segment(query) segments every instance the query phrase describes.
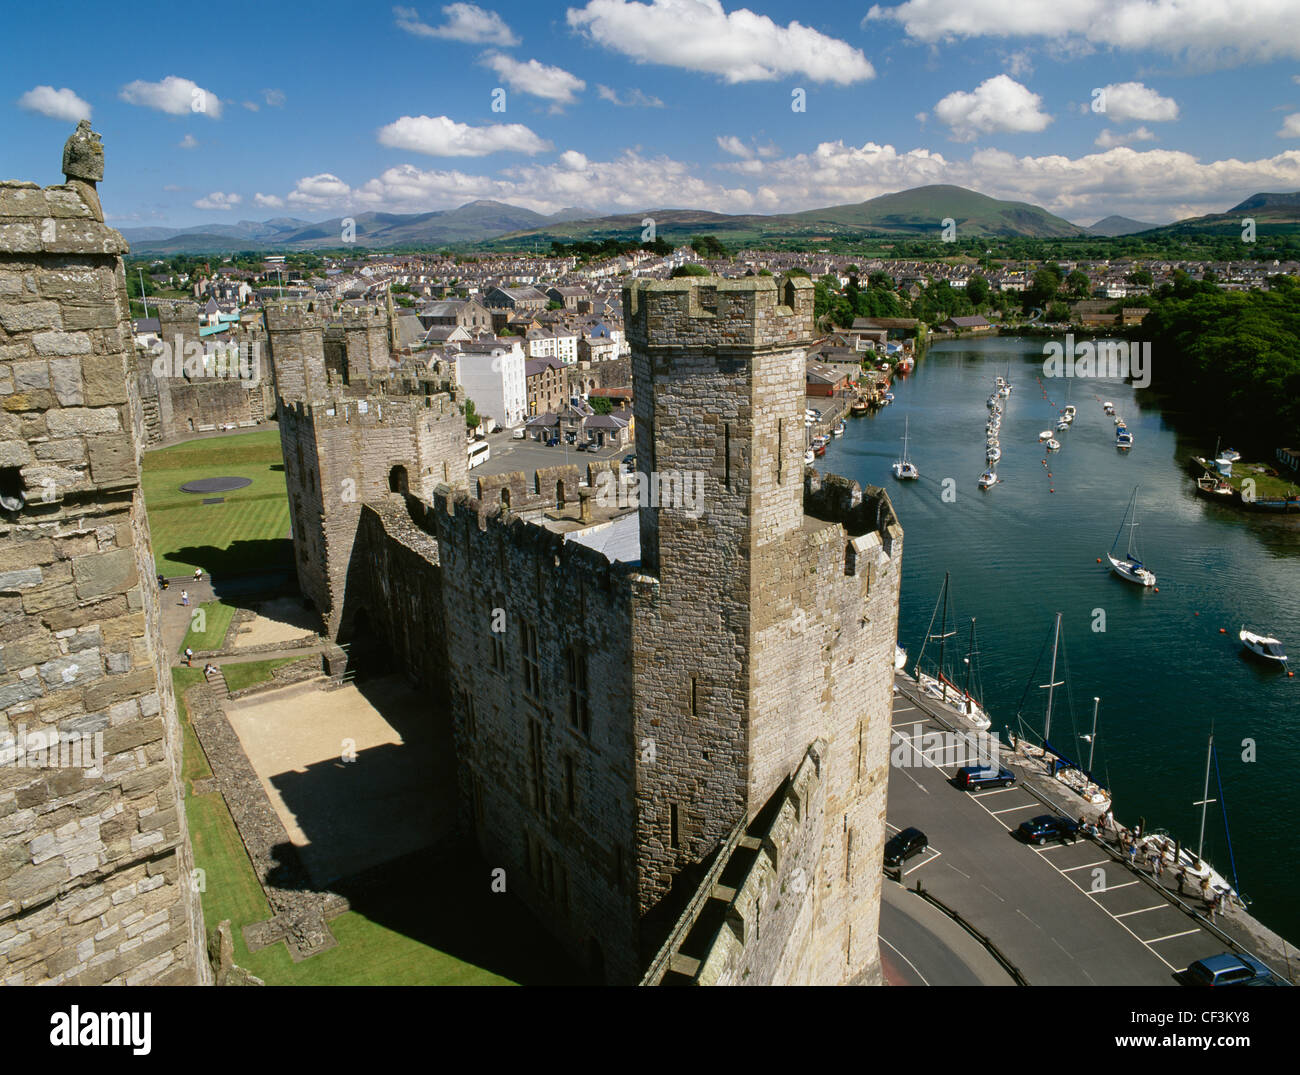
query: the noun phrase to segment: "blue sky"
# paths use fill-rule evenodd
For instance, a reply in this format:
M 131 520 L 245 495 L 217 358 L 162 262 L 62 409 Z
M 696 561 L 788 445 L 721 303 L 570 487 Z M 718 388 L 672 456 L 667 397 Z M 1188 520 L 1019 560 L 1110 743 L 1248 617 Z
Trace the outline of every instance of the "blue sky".
M 713 0 L 593 0 L 569 4 L 289 4 L 273 1 L 216 8 L 27 5 L 5 15 L 10 47 L 0 81 L 4 126 L 0 176 L 58 183 L 61 142 L 87 110 L 106 147 L 105 211 L 116 226 L 184 225 L 286 216 L 315 220 L 373 210 L 424 212 L 489 197 L 545 212 L 575 205 L 609 213 L 667 206 L 772 213 L 851 202 L 928 183 L 955 183 L 998 197 L 1030 201 L 1083 224 L 1114 212 L 1156 222 L 1225 209 L 1257 190 L 1300 190 L 1300 0 L 893 0 L 878 5 L 747 3 Z

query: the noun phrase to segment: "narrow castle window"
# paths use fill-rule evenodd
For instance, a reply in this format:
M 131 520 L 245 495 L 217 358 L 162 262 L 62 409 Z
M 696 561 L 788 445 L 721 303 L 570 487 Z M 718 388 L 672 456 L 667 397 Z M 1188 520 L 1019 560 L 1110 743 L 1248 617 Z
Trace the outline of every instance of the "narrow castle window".
M 535 626 L 526 622 L 522 625 L 523 643 L 523 657 L 524 685 L 525 693 L 536 699 L 540 698 L 540 670 L 538 660 L 538 654 L 537 631 Z
M 546 816 L 546 796 L 542 750 L 542 727 L 540 722 L 534 719 L 529 721 L 529 759 L 532 788 L 533 809 L 541 816 Z
M 846 543 L 844 555 L 844 575 L 853 577 L 856 573 L 856 549 L 851 541 Z
M 724 486 L 730 490 L 730 473 L 731 451 L 730 447 L 731 433 L 731 427 L 729 423 L 724 426 Z
M 564 782 L 565 806 L 568 814 L 573 815 L 576 811 L 576 779 L 575 762 L 573 756 L 564 756 Z
M 680 849 L 679 832 L 678 806 L 675 802 L 670 805 L 670 847 L 675 850 Z
M 580 730 L 584 736 L 590 736 L 590 713 L 588 691 L 587 655 L 573 647 L 567 653 L 567 671 L 569 695 L 569 719 L 572 726 Z
M 777 423 L 778 431 L 778 446 L 776 460 L 776 479 L 778 484 L 782 484 L 782 463 L 784 455 L 784 427 L 785 423 L 782 419 L 778 419 Z
M 697 681 L 696 677 L 691 677 L 690 684 L 690 714 L 694 716 L 698 715 L 698 702 Z

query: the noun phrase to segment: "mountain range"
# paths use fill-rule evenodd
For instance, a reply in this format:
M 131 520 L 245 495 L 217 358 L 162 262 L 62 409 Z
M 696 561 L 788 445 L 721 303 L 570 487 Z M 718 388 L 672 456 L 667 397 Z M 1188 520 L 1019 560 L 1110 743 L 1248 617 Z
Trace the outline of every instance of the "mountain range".
M 1243 213 L 1279 231 L 1300 230 L 1300 192 L 1254 194 L 1228 211 L 1160 226 L 1111 215 L 1088 227 L 1078 226 L 1033 204 L 995 199 L 958 186 L 931 185 L 877 197 L 863 202 L 782 214 L 727 214 L 698 210 L 664 208 L 601 216 L 588 209 L 570 208 L 549 215 L 491 200 L 476 200 L 454 209 L 419 214 L 363 213 L 354 218 L 357 247 L 369 249 L 421 249 L 473 245 L 496 250 L 548 250 L 552 241 L 626 239 L 641 236 L 647 216 L 655 222 L 656 234 L 671 242 L 681 242 L 696 234 L 712 233 L 735 247 L 773 239 L 813 241 L 862 236 L 938 238 L 946 220 L 954 223 L 956 236 L 1050 238 L 1240 231 Z M 284 216 L 261 222 L 243 221 L 231 225 L 206 224 L 191 228 L 123 228 L 134 254 L 225 253 L 244 250 L 284 251 L 341 248 L 344 217 L 315 222 Z

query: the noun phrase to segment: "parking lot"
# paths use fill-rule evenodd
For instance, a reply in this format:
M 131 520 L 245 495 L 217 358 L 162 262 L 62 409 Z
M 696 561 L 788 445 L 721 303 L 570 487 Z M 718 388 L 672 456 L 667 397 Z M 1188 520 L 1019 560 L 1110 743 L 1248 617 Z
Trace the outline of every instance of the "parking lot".
M 599 460 L 620 459 L 636 450 L 633 442 L 626 446 L 608 446 L 596 451 L 578 451 L 574 445 L 562 442 L 553 448 L 531 439 L 513 440 L 509 432 L 498 432 L 486 437 L 491 451 L 489 460 L 470 470 L 470 478 L 521 471 L 531 476 L 538 468 L 572 464 L 584 471 L 587 463 Z
M 924 764 L 891 765 L 887 820 L 889 835 L 913 825 L 927 834 L 930 848 L 903 863 L 903 884 L 913 888 L 918 881 L 988 936 L 1033 984 L 1175 984 L 1175 975 L 1193 961 L 1225 950 L 1225 944 L 1112 856 L 1095 838 L 1034 846 L 1023 841 L 1016 832 L 1021 822 L 1052 811 L 1021 785 L 970 792 L 959 790 L 953 782 L 957 768 L 970 763 L 954 744 L 923 749 L 920 736 L 943 728 L 903 695 L 895 693 L 893 745 L 910 747 L 901 754 L 914 760 L 924 753 Z

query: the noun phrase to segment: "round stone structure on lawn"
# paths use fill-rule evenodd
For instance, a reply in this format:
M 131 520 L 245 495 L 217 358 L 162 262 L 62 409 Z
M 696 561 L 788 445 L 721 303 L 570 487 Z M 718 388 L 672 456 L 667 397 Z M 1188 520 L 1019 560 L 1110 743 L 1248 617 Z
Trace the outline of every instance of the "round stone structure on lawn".
M 251 478 L 233 476 L 196 479 L 185 483 L 179 489 L 184 492 L 195 494 L 206 494 L 231 491 L 245 487 L 253 483 Z

